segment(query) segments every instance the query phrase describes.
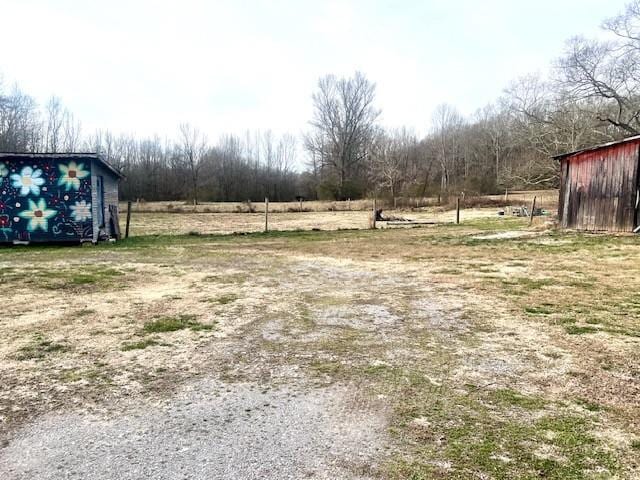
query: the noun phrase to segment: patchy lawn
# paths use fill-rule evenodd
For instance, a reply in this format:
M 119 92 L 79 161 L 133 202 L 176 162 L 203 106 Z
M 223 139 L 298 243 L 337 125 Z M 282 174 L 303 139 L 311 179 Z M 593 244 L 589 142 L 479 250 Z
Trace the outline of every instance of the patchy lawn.
M 279 407 L 299 418 L 295 443 L 326 454 L 310 454 L 304 468 L 322 478 L 322 471 L 344 478 L 430 479 L 435 478 L 639 478 L 640 474 L 640 244 L 635 236 L 584 235 L 527 228 L 525 220 L 506 218 L 475 218 L 458 225 L 380 231 L 282 232 L 236 236 L 148 236 L 96 247 L 31 247 L 0 250 L 0 284 L 4 306 L 0 318 L 0 446 L 0 472 L 39 471 L 47 466 L 16 462 L 17 455 L 39 437 L 73 439 L 56 435 L 58 424 L 83 421 L 98 413 L 110 421 L 108 431 L 126 428 L 115 420 L 143 404 L 176 406 L 177 399 L 198 391 L 197 404 L 220 394 L 226 408 L 240 413 L 243 435 L 281 434 Z M 255 398 L 265 411 L 251 418 L 246 398 Z M 289 448 L 283 448 L 255 458 L 277 458 Z M 263 443 L 257 442 L 247 453 L 248 459 Z

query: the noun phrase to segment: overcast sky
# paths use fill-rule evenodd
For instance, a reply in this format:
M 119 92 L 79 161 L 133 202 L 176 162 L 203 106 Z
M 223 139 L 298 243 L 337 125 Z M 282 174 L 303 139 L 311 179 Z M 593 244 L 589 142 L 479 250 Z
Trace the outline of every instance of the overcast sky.
M 239 133 L 249 129 L 269 129 L 297 134 L 305 129 L 311 114 L 311 94 L 319 77 L 328 73 L 348 75 L 359 69 L 377 84 L 377 104 L 383 110 L 382 123 L 388 126 L 406 125 L 423 134 L 435 105 L 445 102 L 454 104 L 466 115 L 496 98 L 511 79 L 528 72 L 546 71 L 550 62 L 561 53 L 566 39 L 574 34 L 598 35 L 601 21 L 623 9 L 625 0 L 525 0 L 337 1 L 273 0 L 147 1 L 125 0 L 1 0 L 0 67 L 5 84 L 16 82 L 41 103 L 55 93 L 82 121 L 85 134 L 102 127 L 117 132 L 174 136 L 179 123 L 187 121 L 202 128 L 213 139 L 224 133 Z

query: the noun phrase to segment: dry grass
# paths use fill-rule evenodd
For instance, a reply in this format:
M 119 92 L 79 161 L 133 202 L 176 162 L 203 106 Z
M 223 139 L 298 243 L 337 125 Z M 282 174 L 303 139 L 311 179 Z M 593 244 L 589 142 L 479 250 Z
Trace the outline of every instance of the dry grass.
M 228 214 L 249 213 L 265 213 L 265 202 L 202 202 L 195 206 L 189 202 L 171 201 L 143 202 L 134 202 L 132 206 L 132 212 L 141 213 L 224 213 Z M 350 201 L 303 201 L 302 206 L 302 212 L 358 211 L 369 210 L 373 207 L 371 200 L 354 200 Z M 301 211 L 301 206 L 299 202 L 269 202 L 269 211 L 275 213 L 292 213 Z M 119 211 L 126 212 L 126 202 L 121 202 Z
M 166 234 L 221 234 L 262 232 L 264 228 L 264 213 L 249 214 L 245 213 L 193 213 L 173 214 L 156 212 L 158 213 L 133 213 L 130 230 L 131 236 Z M 308 230 L 332 230 L 369 229 L 370 211 L 337 211 L 333 212 L 273 213 L 269 214 L 269 229 L 277 231 Z M 437 208 L 426 208 L 418 211 L 390 211 L 386 213 L 418 221 L 455 222 L 455 212 Z M 462 219 L 497 217 L 497 208 L 465 209 L 461 214 Z M 379 222 L 378 227 L 386 228 L 385 222 Z M 124 215 L 121 221 L 124 232 Z
M 257 384 L 260 388 L 297 382 L 307 388 L 339 382 L 386 405 L 389 454 L 380 478 L 638 478 L 640 465 L 640 355 L 640 246 L 634 236 L 609 236 L 556 233 L 540 226 L 529 229 L 524 219 L 496 218 L 495 213 L 456 225 L 378 231 L 318 232 L 279 232 L 241 236 L 161 236 L 132 238 L 114 245 L 77 248 L 16 248 L 0 251 L 0 275 L 4 304 L 0 319 L 0 414 L 4 434 L 40 413 L 58 409 L 114 409 L 119 397 L 170 395 L 178 385 L 202 375 Z M 50 271 L 60 271 L 51 289 L 45 275 Z M 93 283 L 74 283 L 76 275 L 91 275 Z M 98 266 L 116 273 L 100 277 Z M 159 322 L 171 327 L 144 331 Z M 147 231 L 163 230 L 148 224 Z
M 140 201 L 132 203 L 132 212 L 145 213 L 263 213 L 265 209 L 265 202 L 204 202 L 194 206 L 191 202 L 177 201 L 163 201 L 151 202 Z M 369 199 L 345 201 L 316 201 L 290 202 L 269 202 L 269 211 L 275 213 L 330 212 L 371 211 L 374 202 Z M 549 209 L 556 209 L 558 201 L 558 190 L 538 190 L 536 191 L 512 191 L 506 195 L 464 196 L 469 206 L 485 206 L 489 203 L 516 205 L 530 205 L 534 196 L 536 196 L 538 206 Z M 438 197 L 409 197 L 396 199 L 398 208 L 405 210 L 439 207 Z M 391 209 L 393 204 L 389 199 L 378 199 L 377 204 L 380 208 Z M 448 203 L 441 199 L 443 203 L 442 208 L 451 209 L 455 207 L 455 195 L 451 195 Z M 122 201 L 119 207 L 121 212 L 126 212 L 127 203 Z

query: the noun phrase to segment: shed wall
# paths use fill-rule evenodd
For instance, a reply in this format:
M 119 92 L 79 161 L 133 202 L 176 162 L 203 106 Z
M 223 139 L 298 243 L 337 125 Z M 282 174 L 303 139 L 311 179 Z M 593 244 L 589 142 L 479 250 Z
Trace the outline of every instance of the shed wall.
M 25 242 L 78 242 L 91 239 L 93 235 L 91 213 L 89 205 L 91 197 L 91 160 L 81 159 L 16 157 L 0 159 L 0 243 Z
M 93 161 L 92 174 L 92 201 L 94 236 L 94 242 L 99 239 L 101 233 L 111 238 L 115 236 L 111 228 L 111 217 L 109 208 L 110 204 L 118 208 L 119 186 L 119 179 L 113 173 L 98 162 Z M 97 213 L 98 206 L 97 179 L 98 175 L 103 177 L 104 195 L 104 225 L 99 225 L 99 216 Z
M 596 150 L 579 153 L 565 158 L 561 161 L 561 184 L 559 209 L 560 223 L 563 228 L 594 231 L 630 232 L 636 227 L 636 202 L 638 183 L 639 141 L 611 146 Z

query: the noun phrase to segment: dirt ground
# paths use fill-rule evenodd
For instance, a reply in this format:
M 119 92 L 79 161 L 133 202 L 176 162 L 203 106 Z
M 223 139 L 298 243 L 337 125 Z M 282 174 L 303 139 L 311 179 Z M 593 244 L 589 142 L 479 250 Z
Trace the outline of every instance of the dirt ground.
M 465 218 L 464 223 L 404 229 L 256 233 L 252 235 L 175 235 L 137 236 L 115 244 L 71 248 L 35 247 L 0 249 L 0 284 L 3 304 L 0 323 L 0 478 L 221 478 L 461 479 L 544 478 L 565 479 L 640 478 L 640 246 L 636 237 L 555 233 L 540 221 L 531 228 L 524 219 L 498 218 L 494 213 Z M 153 226 L 153 216 L 139 216 L 150 222 L 138 232 L 181 232 L 193 224 L 172 231 L 168 224 Z

